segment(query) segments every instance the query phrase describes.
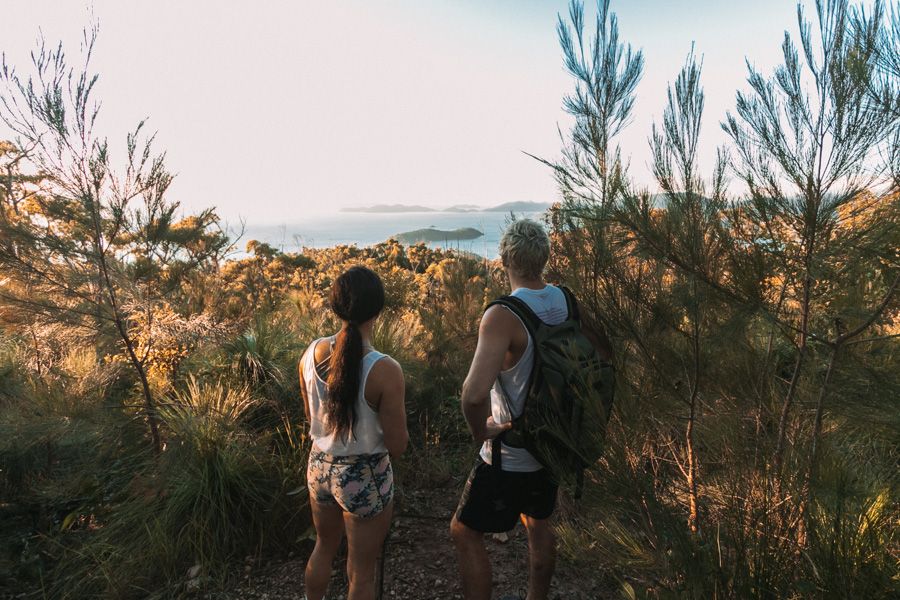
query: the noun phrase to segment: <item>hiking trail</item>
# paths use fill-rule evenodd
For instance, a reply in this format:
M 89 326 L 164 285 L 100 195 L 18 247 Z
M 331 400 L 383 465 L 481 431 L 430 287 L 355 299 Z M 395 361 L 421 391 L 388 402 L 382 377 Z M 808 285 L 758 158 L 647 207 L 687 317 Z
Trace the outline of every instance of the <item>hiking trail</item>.
M 383 599 L 395 600 L 462 600 L 462 593 L 453 544 L 449 534 L 449 524 L 464 482 L 461 478 L 442 487 L 406 491 L 396 508 L 387 546 L 384 573 Z M 246 564 L 241 582 L 233 591 L 217 598 L 268 600 L 298 600 L 302 598 L 304 568 L 313 543 L 307 542 L 283 560 L 273 560 L 262 565 Z M 520 522 L 509 534 L 487 535 L 486 542 L 492 565 L 495 597 L 526 592 L 528 557 L 526 532 Z M 574 564 L 561 555 L 557 560 L 551 596 L 552 600 L 603 600 L 621 597 L 603 574 Z M 347 588 L 344 550 L 336 558 L 326 600 L 346 600 Z

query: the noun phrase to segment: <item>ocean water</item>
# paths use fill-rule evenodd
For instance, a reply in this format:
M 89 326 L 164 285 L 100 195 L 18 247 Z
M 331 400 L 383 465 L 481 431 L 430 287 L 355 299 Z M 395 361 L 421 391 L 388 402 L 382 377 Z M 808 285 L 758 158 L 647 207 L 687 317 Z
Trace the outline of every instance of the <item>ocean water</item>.
M 320 248 L 343 244 L 355 244 L 362 247 L 379 243 L 399 233 L 430 227 L 442 230 L 452 230 L 465 227 L 472 227 L 484 233 L 482 237 L 472 240 L 428 243 L 432 248 L 445 247 L 472 252 L 491 259 L 497 258 L 499 241 L 503 230 L 510 219 L 509 213 L 497 212 L 474 212 L 470 213 L 442 212 L 376 213 L 352 213 L 348 212 L 310 216 L 300 221 L 280 224 L 254 224 L 250 218 L 245 225 L 244 234 L 238 244 L 238 249 L 243 250 L 247 240 L 263 241 L 285 252 L 297 251 L 305 247 Z M 518 218 L 525 217 L 540 220 L 542 213 L 515 213 Z

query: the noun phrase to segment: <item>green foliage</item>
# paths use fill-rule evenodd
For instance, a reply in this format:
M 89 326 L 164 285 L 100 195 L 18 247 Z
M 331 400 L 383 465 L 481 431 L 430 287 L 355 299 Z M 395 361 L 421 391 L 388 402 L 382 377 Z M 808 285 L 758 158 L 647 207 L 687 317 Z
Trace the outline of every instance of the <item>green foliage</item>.
M 181 550 L 209 569 L 215 569 L 247 551 L 254 551 L 271 532 L 267 529 L 282 518 L 287 532 L 293 520 L 286 508 L 285 484 L 269 449 L 241 424 L 255 402 L 248 389 L 190 380 L 185 390 L 159 410 L 171 434 L 162 472 L 161 526 Z
M 199 269 L 217 264 L 231 244 L 218 226 L 218 218 L 212 209 L 180 220 L 175 217 L 180 206 L 166 197 L 174 176 L 166 169 L 163 155 L 154 155 L 153 135 L 145 135 L 143 121 L 125 136 L 125 157 L 120 169 L 114 163 L 108 141 L 94 132 L 100 108 L 94 94 L 99 76 L 89 70 L 97 32 L 97 27 L 84 32 L 83 62 L 79 69 L 71 66 L 61 45 L 49 49 L 43 41 L 32 54 L 32 72 L 25 77 L 4 61 L 0 70 L 0 120 L 17 139 L 16 145 L 4 143 L 1 156 L 12 155 L 6 165 L 7 184 L 0 208 L 0 266 L 3 272 L 0 294 L 4 306 L 18 309 L 14 321 L 33 328 L 35 324 L 61 324 L 114 337 L 141 383 L 146 421 L 154 451 L 160 451 L 160 438 L 146 362 L 152 342 L 152 328 L 143 327 L 145 353 L 138 348 L 139 323 L 169 303 L 191 302 L 191 279 Z
M 800 42 L 785 38 L 784 63 L 769 77 L 753 70 L 724 126 L 732 141 L 706 177 L 696 161 L 704 106 L 701 63 L 692 52 L 670 90 L 649 142 L 659 194 L 633 189 L 615 140 L 629 122 L 644 57 L 622 41 L 608 1 L 600 0 L 595 30 L 588 33 L 582 3 L 575 2 L 557 30 L 574 90 L 564 103 L 574 120 L 559 163 L 551 163 L 562 199 L 547 216 L 553 247 L 548 279 L 572 287 L 591 326 L 608 331 L 616 351 L 617 399 L 601 460 L 594 465 L 580 506 L 561 497 L 560 548 L 568 559 L 608 573 L 628 598 L 887 598 L 897 595 L 898 449 L 900 445 L 897 274 L 900 239 L 900 92 L 897 54 L 900 10 L 887 11 L 879 1 L 869 13 L 840 0 L 819 1 L 812 24 L 800 12 Z M 459 413 L 458 395 L 477 340 L 478 323 L 488 302 L 507 291 L 505 273 L 497 262 L 390 240 L 365 249 L 349 245 L 286 254 L 258 240 L 247 243 L 247 255 L 225 260 L 227 241 L 212 210 L 182 219 L 164 194 L 172 177 L 135 134 L 128 137 L 126 165 L 117 179 L 104 140 L 81 145 L 72 133 L 94 122 L 87 106 L 96 79 L 68 69 L 62 51 L 41 48 L 34 58 L 49 95 L 33 119 L 13 120 L 28 148 L 0 143 L 7 184 L 0 192 L 0 587 L 52 597 L 170 597 L 225 588 L 236 560 L 294 548 L 307 529 L 305 463 L 308 450 L 297 372 L 299 357 L 314 339 L 335 333 L 340 325 L 328 308 L 328 291 L 337 274 L 358 263 L 374 269 L 386 283 L 387 307 L 375 330 L 375 346 L 402 362 L 406 378 L 410 452 L 395 464 L 401 502 L 406 485 L 438 486 L 465 472 L 472 457 L 471 438 Z M 48 144 L 75 141 L 71 151 L 97 170 L 60 174 Z M 34 98 L 35 89 L 3 67 L 4 98 Z M 735 195 L 725 187 L 731 175 L 742 188 Z
M 22 543 L 38 548 L 40 560 L 29 573 L 20 565 L 6 566 L 13 581 L 41 578 L 50 597 L 144 597 L 153 591 L 166 595 L 222 584 L 233 560 L 291 545 L 308 528 L 308 517 L 302 509 L 305 501 L 303 442 L 286 423 L 262 436 L 247 427 L 246 417 L 257 401 L 247 388 L 192 380 L 159 409 L 167 434 L 166 450 L 158 460 L 149 455 L 131 420 L 120 410 L 91 410 L 91 402 L 82 395 L 67 405 L 45 389 L 18 410 L 54 406 L 56 419 L 45 413 L 19 416 L 2 415 L 3 439 L 0 455 L 4 475 L 11 473 L 0 490 L 5 500 L 32 512 L 8 522 L 19 527 L 2 540 L 7 546 Z M 199 564 L 197 577 L 186 578 L 188 568 Z M 39 537 L 29 533 L 36 524 L 43 530 Z
M 628 87 L 614 109 L 584 102 L 581 121 L 596 129 L 588 136 L 574 129 L 563 162 L 553 165 L 565 199 L 550 214 L 554 248 L 551 275 L 567 283 L 616 340 L 620 401 L 604 459 L 598 464 L 582 516 L 562 527 L 566 552 L 614 567 L 632 597 L 678 598 L 887 597 L 896 592 L 896 528 L 888 525 L 898 486 L 892 465 L 896 452 L 896 369 L 898 187 L 891 175 L 892 135 L 900 125 L 885 98 L 900 89 L 895 75 L 879 68 L 877 41 L 883 39 L 882 6 L 854 26 L 847 1 L 817 2 L 814 24 L 799 11 L 800 52 L 787 35 L 783 63 L 770 79 L 750 68 L 750 92 L 738 94 L 736 112 L 722 125 L 733 141 L 707 180 L 699 173 L 696 157 L 704 103 L 700 66 L 691 53 L 668 96 L 661 124 L 653 128 L 650 145 L 659 194 L 631 190 L 625 174 L 594 168 L 616 155 L 610 141 L 620 129 L 606 117 L 630 106 Z M 626 56 L 601 3 L 597 39 L 585 64 L 598 65 L 609 56 Z M 574 71 L 576 89 L 615 89 L 620 71 Z M 580 37 L 560 36 L 565 53 L 576 56 Z M 736 199 L 724 187 L 732 173 L 744 188 Z M 573 3 L 573 28 L 579 29 L 581 5 Z
M 24 370 L 21 360 L 20 350 L 14 340 L 0 335 L 0 407 L 18 397 L 23 392 Z
M 292 332 L 271 319 L 260 318 L 223 347 L 223 352 L 230 362 L 230 367 L 245 384 L 256 387 L 283 381 L 294 373 L 286 373 L 284 367 L 287 363 L 295 360 L 299 344 L 292 336 Z

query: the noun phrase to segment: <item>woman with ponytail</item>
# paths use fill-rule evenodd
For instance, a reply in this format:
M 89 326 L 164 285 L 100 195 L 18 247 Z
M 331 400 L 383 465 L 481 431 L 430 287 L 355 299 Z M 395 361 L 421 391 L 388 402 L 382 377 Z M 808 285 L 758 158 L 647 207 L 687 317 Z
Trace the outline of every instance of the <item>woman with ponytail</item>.
M 403 453 L 408 441 L 404 400 L 404 377 L 399 363 L 373 348 L 373 326 L 384 305 L 384 291 L 381 280 L 373 271 L 357 265 L 336 278 L 331 290 L 330 306 L 343 325 L 337 335 L 313 341 L 300 362 L 301 387 L 312 441 L 307 474 L 313 520 L 317 535 L 315 547 L 306 567 L 305 578 L 307 600 L 322 600 L 331 574 L 331 565 L 345 532 L 348 539 L 349 600 L 370 600 L 375 598 L 375 572 L 376 560 L 389 527 L 392 513 L 393 479 L 390 457 Z

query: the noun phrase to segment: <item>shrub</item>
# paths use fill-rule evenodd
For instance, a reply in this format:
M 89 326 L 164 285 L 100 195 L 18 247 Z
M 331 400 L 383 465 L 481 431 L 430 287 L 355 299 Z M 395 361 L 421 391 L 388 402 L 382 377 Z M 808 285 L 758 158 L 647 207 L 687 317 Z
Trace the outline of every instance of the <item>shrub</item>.
M 308 526 L 304 506 L 303 466 L 296 451 L 284 452 L 285 448 L 302 446 L 287 429 L 274 436 L 260 436 L 245 429 L 246 416 L 257 401 L 246 387 L 232 387 L 222 382 L 208 383 L 190 378 L 186 386 L 158 409 L 167 433 L 166 449 L 159 459 L 134 454 L 130 479 L 112 492 L 111 500 L 92 515 L 85 506 L 79 520 L 96 522 L 98 526 L 66 531 L 51 537 L 47 545 L 57 561 L 48 577 L 50 596 L 72 597 L 99 595 L 106 597 L 138 598 L 157 591 L 171 596 L 198 587 L 223 586 L 230 567 L 236 559 L 291 545 Z

